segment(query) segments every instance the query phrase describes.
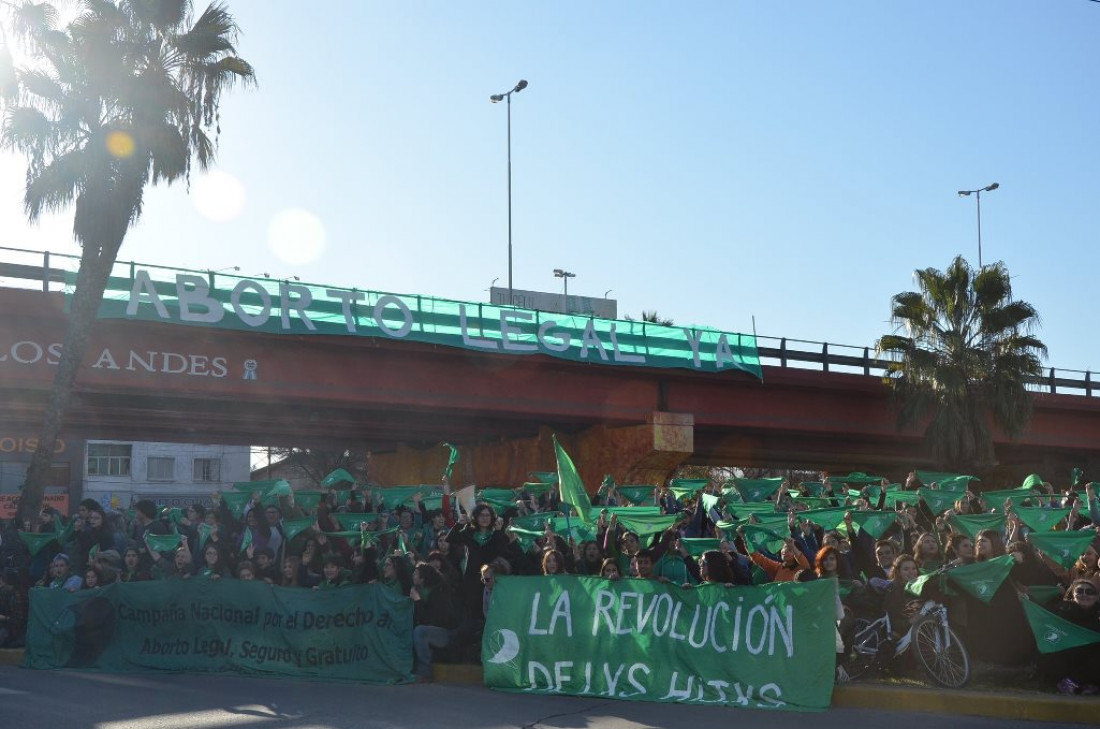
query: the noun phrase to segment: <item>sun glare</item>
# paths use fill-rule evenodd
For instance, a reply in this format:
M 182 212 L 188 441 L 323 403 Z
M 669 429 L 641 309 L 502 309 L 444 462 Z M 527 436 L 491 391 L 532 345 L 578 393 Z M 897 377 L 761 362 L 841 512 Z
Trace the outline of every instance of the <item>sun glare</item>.
M 268 230 L 268 243 L 271 250 L 280 260 L 293 265 L 303 265 L 317 260 L 323 252 L 326 246 L 324 226 L 320 219 L 308 211 L 298 208 L 290 208 L 278 212 L 271 220 Z
M 213 222 L 227 222 L 236 218 L 242 213 L 246 200 L 246 194 L 244 186 L 236 176 L 219 170 L 212 170 L 196 180 L 193 184 L 193 202 L 196 209 L 202 216 Z

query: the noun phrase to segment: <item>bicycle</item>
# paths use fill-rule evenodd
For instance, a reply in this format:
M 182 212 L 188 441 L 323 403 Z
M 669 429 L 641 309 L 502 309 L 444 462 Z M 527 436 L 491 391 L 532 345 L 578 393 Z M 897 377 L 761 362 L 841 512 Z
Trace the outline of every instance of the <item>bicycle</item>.
M 968 650 L 948 623 L 947 607 L 932 600 L 925 602 L 912 620 L 908 631 L 897 642 L 892 656 L 884 656 L 888 660 L 902 655 L 911 648 L 922 668 L 935 683 L 946 688 L 961 688 L 970 680 L 970 664 Z M 849 677 L 854 679 L 866 673 L 880 663 L 882 648 L 890 643 L 891 623 L 888 613 L 872 621 L 860 617 L 853 623 L 851 646 L 846 649 L 845 669 Z

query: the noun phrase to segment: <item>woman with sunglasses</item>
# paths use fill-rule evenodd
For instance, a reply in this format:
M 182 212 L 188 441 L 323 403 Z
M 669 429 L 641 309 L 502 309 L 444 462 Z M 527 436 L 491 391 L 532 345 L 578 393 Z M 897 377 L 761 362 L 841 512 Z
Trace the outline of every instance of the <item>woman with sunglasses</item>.
M 1100 651 L 1096 650 L 1096 645 L 1088 645 L 1041 656 L 1041 667 L 1047 675 L 1062 677 L 1057 684 L 1059 692 L 1065 694 L 1097 694 L 1100 690 Z M 1087 579 L 1075 579 L 1067 590 L 1064 599 L 1057 609 L 1057 614 L 1064 619 L 1080 626 L 1100 633 L 1100 591 L 1092 581 Z

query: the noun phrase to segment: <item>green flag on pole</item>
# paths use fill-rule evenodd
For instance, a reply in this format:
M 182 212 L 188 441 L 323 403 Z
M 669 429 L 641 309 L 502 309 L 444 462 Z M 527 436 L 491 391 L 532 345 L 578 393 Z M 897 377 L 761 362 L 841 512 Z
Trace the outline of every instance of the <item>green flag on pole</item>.
M 1072 509 L 1066 508 L 1022 507 L 1015 507 L 1014 512 L 1019 518 L 1022 523 L 1034 531 L 1039 532 L 1047 532 L 1052 530 L 1056 525 L 1067 517 Z
M 452 444 L 445 442 L 441 445 L 449 449 L 449 453 L 448 460 L 442 475 L 442 481 L 449 483 L 453 474 L 453 468 L 459 459 L 459 449 Z
M 994 595 L 1010 572 L 1014 563 L 1013 555 L 1004 555 L 992 559 L 950 569 L 946 574 L 952 584 L 986 604 L 990 603 Z
M 1006 519 L 1003 513 L 990 513 L 988 514 L 960 514 L 952 515 L 948 520 L 949 525 L 956 531 L 967 535 L 972 539 L 976 538 L 978 533 L 984 530 L 993 530 L 1000 531 L 1004 529 Z
M 1043 654 L 1054 653 L 1073 648 L 1087 646 L 1100 643 L 1100 633 L 1077 625 L 1039 606 L 1029 599 L 1021 598 L 1025 614 L 1036 640 L 1039 652 Z
M 561 501 L 574 507 L 583 522 L 587 523 L 591 521 L 590 513 L 591 507 L 591 502 L 572 460 L 562 447 L 554 434 L 553 438 L 558 470 L 558 479 Z
M 1073 531 L 1047 532 L 1046 533 L 1034 532 L 1030 533 L 1027 538 L 1030 543 L 1064 568 L 1069 569 L 1086 550 L 1097 536 L 1095 531 Z

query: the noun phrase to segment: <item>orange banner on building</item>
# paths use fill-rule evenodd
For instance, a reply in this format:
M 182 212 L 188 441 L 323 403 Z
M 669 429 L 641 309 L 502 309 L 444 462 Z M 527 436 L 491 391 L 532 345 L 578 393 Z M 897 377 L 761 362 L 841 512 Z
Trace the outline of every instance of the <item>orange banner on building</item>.
M 69 495 L 67 491 L 49 491 L 44 495 L 43 506 L 52 508 L 67 516 L 69 512 Z M 19 500 L 21 495 L 17 493 L 5 493 L 0 495 L 0 519 L 10 519 L 15 517 Z

